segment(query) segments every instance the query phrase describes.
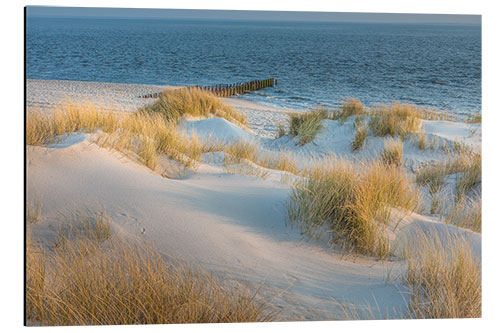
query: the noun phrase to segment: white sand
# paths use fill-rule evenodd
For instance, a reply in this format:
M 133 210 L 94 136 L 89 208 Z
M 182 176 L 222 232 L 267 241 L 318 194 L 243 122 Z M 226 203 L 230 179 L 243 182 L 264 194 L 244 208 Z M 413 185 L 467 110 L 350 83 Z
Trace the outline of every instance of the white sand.
M 163 91 L 169 87 L 161 86 L 133 84 L 115 83 L 74 81 L 52 80 L 43 80 L 27 79 L 27 106 L 33 108 L 39 108 L 43 109 L 52 107 L 68 98 L 77 101 L 87 101 L 91 100 L 97 103 L 103 103 L 103 105 L 115 108 L 122 111 L 132 111 L 139 107 L 150 103 L 152 99 L 139 98 L 139 96 Z
M 404 287 L 397 281 L 387 281 L 388 271 L 396 276 L 404 267 L 404 261 L 383 261 L 370 258 L 345 256 L 317 241 L 304 239 L 299 231 L 286 224 L 286 203 L 291 187 L 280 182 L 278 177 L 270 177 L 265 180 L 251 176 L 229 175 L 207 155 L 197 172 L 181 180 L 164 178 L 118 154 L 96 146 L 88 135 L 75 134 L 52 148 L 28 146 L 27 154 L 28 201 L 41 200 L 43 220 L 33 228 L 38 238 L 47 241 L 54 237 L 62 214 L 68 214 L 77 209 L 104 210 L 111 216 L 113 232 L 154 243 L 163 254 L 193 263 L 207 269 L 261 287 L 268 301 L 281 310 L 280 319 L 289 320 L 343 318 L 333 299 L 355 304 L 359 309 L 368 304 L 381 311 L 374 314 L 378 317 L 401 317 L 405 310 Z M 269 122 L 287 117 L 282 111 L 231 98 L 230 102 L 241 111 L 245 112 L 255 133 L 250 133 L 222 119 L 193 120 L 184 123 L 185 128 L 198 134 L 226 140 L 256 140 L 265 148 L 273 150 L 286 149 L 301 153 L 304 160 L 334 153 L 349 155 L 348 145 L 352 137 L 352 126 L 327 120 L 324 129 L 314 142 L 298 148 L 292 139 L 285 137 L 278 140 L 271 140 L 273 130 Z M 469 130 L 461 125 L 446 124 L 446 134 L 439 133 L 439 127 L 429 123 L 424 125 L 426 133 L 442 136 L 442 140 L 463 138 L 475 148 L 480 147 L 480 131 Z M 442 231 L 465 234 L 475 249 L 480 248 L 480 235 L 461 229 L 440 224 L 428 217 L 413 216 L 400 226 L 407 231 L 417 227 L 427 229 L 430 224 Z M 442 152 L 423 153 L 409 143 L 405 145 L 405 160 L 419 162 L 442 158 Z M 45 94 L 39 85 L 55 88 L 65 85 L 60 80 L 55 83 L 29 80 L 28 93 L 37 104 L 37 97 Z M 370 137 L 368 145 L 360 152 L 370 157 L 383 146 L 383 139 Z M 120 86 L 111 85 L 110 91 L 118 91 Z M 92 96 L 90 89 L 87 95 L 80 91 L 81 96 Z M 127 101 L 130 97 L 124 93 L 121 98 Z M 74 87 L 83 87 L 78 83 L 70 83 Z

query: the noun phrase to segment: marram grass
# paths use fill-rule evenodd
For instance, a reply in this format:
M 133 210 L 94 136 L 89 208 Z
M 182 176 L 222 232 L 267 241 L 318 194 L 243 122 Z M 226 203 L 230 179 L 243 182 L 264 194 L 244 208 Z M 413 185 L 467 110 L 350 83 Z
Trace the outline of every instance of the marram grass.
M 274 313 L 261 302 L 256 300 L 257 295 L 235 281 L 226 280 L 173 260 L 166 260 L 156 249 L 136 244 L 130 241 L 115 239 L 105 232 L 106 237 L 102 237 L 103 231 L 89 227 L 80 232 L 61 232 L 57 245 L 49 248 L 41 246 L 33 239 L 31 228 L 28 229 L 26 255 L 26 315 L 29 324 L 47 326 L 160 324 L 179 323 L 210 323 L 272 321 Z
M 288 217 L 291 222 L 300 226 L 303 232 L 313 237 L 320 237 L 325 233 L 329 233 L 331 242 L 339 244 L 346 249 L 383 258 L 390 254 L 389 244 L 385 231 L 385 226 L 390 218 L 390 209 L 396 207 L 409 212 L 414 211 L 419 204 L 417 195 L 410 182 L 402 171 L 398 168 L 378 162 L 367 162 L 360 165 L 344 160 L 331 160 L 315 166 L 307 170 L 307 176 L 305 181 L 294 186 L 288 205 Z

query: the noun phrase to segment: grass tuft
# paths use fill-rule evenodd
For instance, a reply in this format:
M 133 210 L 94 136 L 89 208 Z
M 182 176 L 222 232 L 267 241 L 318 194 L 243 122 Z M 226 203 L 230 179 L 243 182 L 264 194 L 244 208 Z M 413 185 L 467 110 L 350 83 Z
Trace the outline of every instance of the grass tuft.
M 351 147 L 352 151 L 356 151 L 362 148 L 368 135 L 368 129 L 365 123 L 364 122 L 360 123 L 356 123 L 355 121 L 356 132 L 353 140 L 351 143 Z
M 480 184 L 482 175 L 482 169 L 481 154 L 474 154 L 472 157 L 468 166 L 458 177 L 456 184 L 456 201 L 460 201 L 466 194 Z
M 362 115 L 368 113 L 365 107 L 360 100 L 354 98 L 350 98 L 343 101 L 341 108 L 332 112 L 327 117 L 332 120 L 339 120 L 342 124 L 346 121 L 348 117 L 355 115 Z
M 384 258 L 389 254 L 389 247 L 384 225 L 390 220 L 390 207 L 398 207 L 408 211 L 413 211 L 418 205 L 417 198 L 405 174 L 398 168 L 387 166 L 379 162 L 366 163 L 357 167 L 351 162 L 339 160 L 326 162 L 308 170 L 308 177 L 305 182 L 294 187 L 288 206 L 288 217 L 291 222 L 299 225 L 304 233 L 314 237 L 321 237 L 325 232 L 331 234 L 331 242 L 340 244 L 347 249 Z
M 469 123 L 482 123 L 482 114 L 480 113 L 474 113 L 476 114 L 471 114 L 467 117 L 466 122 Z
M 403 147 L 403 141 L 397 140 L 389 139 L 391 140 L 385 140 L 384 144 L 384 148 L 380 156 L 383 163 L 387 165 L 392 165 L 398 167 L 402 165 Z
M 476 318 L 481 317 L 481 270 L 480 263 L 475 258 L 469 245 L 464 241 L 458 238 L 450 238 L 450 244 L 445 247 L 437 237 L 432 235 L 428 236 L 422 233 L 423 247 L 417 252 L 409 253 L 407 260 L 407 271 L 402 280 L 411 287 L 410 295 L 409 312 L 409 318 Z
M 418 148 L 423 151 L 426 149 L 426 138 L 425 133 L 420 132 L 418 135 Z
M 453 203 L 448 203 L 441 213 L 441 217 L 446 223 L 455 225 L 462 228 L 468 229 L 474 232 L 481 233 L 482 225 L 482 205 L 480 196 L 476 196 L 470 197 L 464 197 L 460 199 L 460 201 Z
M 286 135 L 286 130 L 284 125 L 282 124 L 278 124 L 278 131 L 275 138 L 277 139 L 282 137 Z
M 45 249 L 32 240 L 30 231 L 27 238 L 26 287 L 26 316 L 29 321 L 45 326 L 160 324 L 181 323 L 241 322 L 270 321 L 274 315 L 260 302 L 256 301 L 256 294 L 250 292 L 243 286 L 234 281 L 225 281 L 209 274 L 174 261 L 168 261 L 155 249 L 120 240 L 109 240 L 104 241 L 86 238 L 80 234 L 75 237 L 67 237 L 64 242 L 65 246 L 60 246 L 50 249 Z
M 212 116 L 225 118 L 229 121 L 242 126 L 246 126 L 246 121 L 245 117 L 233 108 L 226 104 L 212 93 L 198 89 L 186 89 L 172 89 L 162 92 L 158 100 L 142 108 L 141 111 L 149 113 L 160 113 L 168 120 L 177 122 L 182 116 L 203 117 L 207 117 Z
M 322 125 L 322 120 L 327 118 L 328 114 L 326 110 L 321 109 L 303 113 L 289 113 L 289 133 L 291 137 L 298 137 L 299 139 L 298 145 L 304 145 L 308 143 L 313 141 L 317 134 L 321 131 Z
M 426 119 L 427 115 L 426 111 L 418 108 L 418 107 L 408 104 L 393 103 L 390 107 L 382 106 L 377 107 L 370 111 L 371 118 L 370 119 L 369 126 L 372 132 L 376 136 L 390 136 L 394 137 L 399 136 L 404 140 L 408 134 L 417 132 L 420 128 L 421 124 L 420 119 Z

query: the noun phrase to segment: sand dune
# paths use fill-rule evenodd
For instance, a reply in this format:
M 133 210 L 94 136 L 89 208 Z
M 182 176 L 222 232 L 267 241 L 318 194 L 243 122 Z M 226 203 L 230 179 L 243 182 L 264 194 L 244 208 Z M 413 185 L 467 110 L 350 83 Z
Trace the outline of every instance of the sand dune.
M 342 313 L 333 299 L 354 304 L 360 308 L 367 304 L 380 311 L 373 314 L 377 317 L 401 318 L 407 301 L 401 292 L 405 287 L 398 282 L 387 278 L 389 272 L 396 275 L 404 268 L 404 261 L 396 258 L 386 261 L 360 256 L 346 256 L 322 242 L 304 238 L 300 231 L 286 224 L 286 204 L 290 191 L 290 186 L 272 177 L 265 180 L 257 177 L 227 174 L 218 163 L 208 163 L 210 159 L 203 160 L 196 172 L 182 179 L 167 179 L 115 152 L 101 148 L 92 142 L 92 134 L 74 134 L 52 147 L 27 147 L 27 175 L 28 201 L 41 200 L 43 220 L 33 227 L 38 238 L 46 243 L 55 237 L 61 216 L 72 213 L 76 209 L 105 210 L 111 218 L 113 232 L 155 244 L 161 253 L 262 288 L 262 295 L 273 305 L 281 310 L 279 319 L 288 320 L 342 318 Z M 312 143 L 299 147 L 288 136 L 272 141 L 271 136 L 277 120 L 287 118 L 283 112 L 236 99 L 230 99 L 239 110 L 254 117 L 248 117 L 253 133 L 219 118 L 185 121 L 184 128 L 203 137 L 211 137 L 226 141 L 245 140 L 258 140 L 263 147 L 273 150 L 289 149 L 305 160 L 334 152 L 350 155 L 351 126 L 327 120 L 324 129 Z M 445 139 L 465 138 L 474 147 L 480 147 L 480 132 L 447 122 L 425 122 L 425 133 L 437 135 Z M 458 228 L 443 225 L 428 217 L 411 216 L 401 230 L 437 228 L 441 231 L 465 234 L 476 249 L 480 244 L 480 235 Z M 416 163 L 440 157 L 438 152 L 430 157 L 409 144 L 405 148 L 405 159 Z M 371 138 L 362 152 L 368 157 L 374 157 L 383 147 L 383 138 Z M 29 81 L 28 90 L 34 85 L 42 82 Z M 35 99 L 43 90 L 30 95 Z

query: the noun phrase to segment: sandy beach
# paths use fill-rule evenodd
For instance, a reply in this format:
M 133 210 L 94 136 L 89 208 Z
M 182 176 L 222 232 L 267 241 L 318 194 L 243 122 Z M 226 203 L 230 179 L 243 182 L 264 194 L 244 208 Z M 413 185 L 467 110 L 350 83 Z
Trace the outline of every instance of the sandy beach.
M 121 153 L 95 144 L 95 135 L 88 133 L 74 133 L 55 144 L 44 146 L 27 146 L 27 188 L 28 202 L 40 201 L 41 205 L 41 221 L 32 227 L 35 237 L 43 243 L 54 241 L 62 216 L 78 209 L 93 211 L 106 211 L 110 218 L 113 233 L 156 246 L 162 254 L 237 280 L 261 291 L 260 297 L 279 311 L 276 320 L 320 320 L 343 319 L 343 313 L 337 301 L 361 309 L 367 305 L 376 310 L 374 318 L 401 318 L 409 301 L 403 292 L 407 287 L 397 277 L 405 271 L 405 261 L 397 257 L 384 260 L 365 255 L 347 254 L 319 239 L 310 239 L 287 221 L 287 204 L 293 185 L 284 180 L 285 171 L 269 169 L 267 177 L 228 173 L 215 152 L 204 154 L 196 169 L 177 179 L 164 177 Z M 242 128 L 221 118 L 183 119 L 182 126 L 186 133 L 195 133 L 199 137 L 228 141 L 248 140 L 273 153 L 286 151 L 295 156 L 299 164 L 333 155 L 350 159 L 376 158 L 384 148 L 384 137 L 369 137 L 364 148 L 358 154 L 351 151 L 354 117 L 341 124 L 336 120 L 323 120 L 322 130 L 311 143 L 301 146 L 287 135 L 276 139 L 278 125 L 288 123 L 288 110 L 269 107 L 232 97 L 222 100 L 246 116 L 249 128 Z M 115 105 L 117 110 L 130 112 L 153 101 L 138 96 L 163 90 L 168 87 L 110 83 L 63 81 L 27 80 L 27 108 L 47 110 L 67 99 Z M 456 141 L 477 152 L 481 151 L 481 125 L 439 120 L 422 120 L 422 130 L 428 142 L 434 141 L 437 147 L 452 147 Z M 478 258 L 481 254 L 481 234 L 444 223 L 435 215 L 414 212 L 400 221 L 392 231 L 394 243 L 402 235 L 417 229 L 464 236 Z M 411 175 L 421 168 L 444 160 L 446 156 L 439 150 L 420 150 L 416 144 L 417 137 L 404 141 L 403 169 Z M 454 192 L 455 180 L 449 178 L 443 188 L 444 193 Z

